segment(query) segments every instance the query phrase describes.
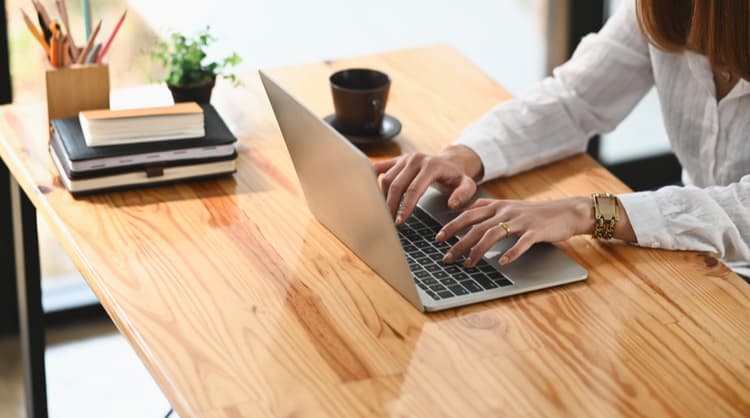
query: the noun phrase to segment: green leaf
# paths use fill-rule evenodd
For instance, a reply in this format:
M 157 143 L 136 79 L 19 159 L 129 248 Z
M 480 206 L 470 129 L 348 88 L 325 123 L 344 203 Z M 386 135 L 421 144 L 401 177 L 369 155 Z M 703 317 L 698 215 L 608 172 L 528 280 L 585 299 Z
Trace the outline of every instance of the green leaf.
M 228 57 L 222 59 L 217 62 L 204 63 L 206 56 L 206 48 L 217 40 L 210 32 L 210 27 L 208 26 L 192 37 L 188 37 L 180 33 L 171 33 L 166 40 L 157 40 L 148 52 L 152 62 L 159 64 L 168 72 L 165 81 L 171 84 L 178 85 L 185 85 L 200 82 L 207 78 L 213 78 L 220 76 L 231 81 L 235 86 L 240 84 L 234 74 L 224 72 L 229 68 L 234 67 L 242 62 L 242 58 L 235 52 Z

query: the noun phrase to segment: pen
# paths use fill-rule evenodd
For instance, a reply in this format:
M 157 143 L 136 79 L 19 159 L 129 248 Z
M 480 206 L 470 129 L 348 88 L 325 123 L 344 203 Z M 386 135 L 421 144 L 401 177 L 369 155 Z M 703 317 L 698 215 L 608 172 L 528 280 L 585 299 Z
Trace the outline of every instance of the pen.
M 94 44 L 95 39 L 101 27 L 102 22 L 100 20 L 94 29 L 85 46 L 83 50 L 79 55 L 76 61 L 77 64 L 84 64 L 85 60 Z
M 42 34 L 36 27 L 26 13 L 22 9 L 21 11 L 25 24 L 34 37 L 39 43 L 43 47 L 45 54 L 49 56 L 50 51 L 49 47 Z
M 103 59 L 105 55 L 108 51 L 124 20 L 127 13 L 127 9 L 122 15 L 118 21 L 112 32 L 101 49 L 101 51 L 98 55 L 96 62 L 98 64 L 102 63 Z

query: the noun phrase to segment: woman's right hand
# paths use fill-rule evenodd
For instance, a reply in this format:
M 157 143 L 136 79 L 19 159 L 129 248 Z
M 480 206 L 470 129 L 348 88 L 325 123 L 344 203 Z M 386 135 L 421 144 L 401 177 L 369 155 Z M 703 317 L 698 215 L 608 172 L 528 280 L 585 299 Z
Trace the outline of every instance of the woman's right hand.
M 377 174 L 381 176 L 381 187 L 396 224 L 399 225 L 406 221 L 429 186 L 434 183 L 444 192 L 449 195 L 448 202 L 449 207 L 454 210 L 460 209 L 468 203 L 476 191 L 477 187 L 475 179 L 481 177 L 483 170 L 481 159 L 473 150 L 461 145 L 454 145 L 446 148 L 437 155 L 433 156 L 420 153 L 411 153 L 380 162 L 374 164 Z

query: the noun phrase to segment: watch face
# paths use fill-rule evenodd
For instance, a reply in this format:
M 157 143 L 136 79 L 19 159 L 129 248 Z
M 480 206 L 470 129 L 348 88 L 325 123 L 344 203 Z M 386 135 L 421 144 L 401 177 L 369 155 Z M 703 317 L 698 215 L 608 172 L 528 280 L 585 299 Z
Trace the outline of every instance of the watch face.
M 609 219 L 614 218 L 615 214 L 615 199 L 611 198 L 600 198 L 598 203 L 599 203 L 600 212 L 602 216 Z

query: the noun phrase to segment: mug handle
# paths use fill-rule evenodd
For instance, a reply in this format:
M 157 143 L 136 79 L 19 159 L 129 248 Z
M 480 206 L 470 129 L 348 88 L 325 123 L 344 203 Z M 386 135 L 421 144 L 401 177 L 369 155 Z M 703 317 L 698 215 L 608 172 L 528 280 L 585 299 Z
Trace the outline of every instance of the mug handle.
M 375 128 L 375 121 L 380 120 L 384 117 L 384 105 L 383 101 L 376 97 L 375 97 L 370 100 L 371 111 L 371 115 L 368 125 L 371 127 Z

